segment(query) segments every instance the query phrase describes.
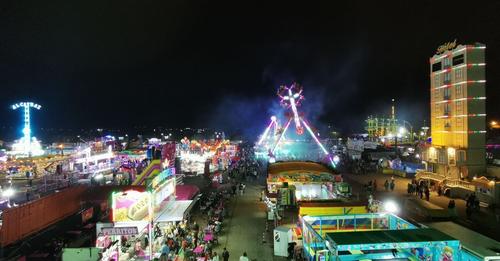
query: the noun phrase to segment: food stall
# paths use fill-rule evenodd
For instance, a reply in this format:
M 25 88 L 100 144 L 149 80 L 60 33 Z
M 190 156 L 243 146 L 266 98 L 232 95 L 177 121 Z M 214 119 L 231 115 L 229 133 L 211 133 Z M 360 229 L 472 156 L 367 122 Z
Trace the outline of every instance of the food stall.
M 163 236 L 166 232 L 166 227 L 176 222 L 182 221 L 186 216 L 192 206 L 193 200 L 176 200 L 176 187 L 175 168 L 165 168 L 163 171 L 146 181 L 147 187 L 152 192 L 153 198 L 153 225 L 155 232 L 153 238 L 153 256 L 158 258 L 161 254 L 161 248 L 164 238 Z
M 152 248 L 149 242 L 152 237 L 151 221 L 153 216 L 153 206 L 152 193 L 148 191 L 141 192 L 134 190 L 128 190 L 126 191 L 114 192 L 111 194 L 112 210 L 112 223 L 97 223 L 96 228 L 97 237 L 96 238 L 96 247 L 101 248 L 103 257 L 102 260 L 148 260 L 151 258 Z

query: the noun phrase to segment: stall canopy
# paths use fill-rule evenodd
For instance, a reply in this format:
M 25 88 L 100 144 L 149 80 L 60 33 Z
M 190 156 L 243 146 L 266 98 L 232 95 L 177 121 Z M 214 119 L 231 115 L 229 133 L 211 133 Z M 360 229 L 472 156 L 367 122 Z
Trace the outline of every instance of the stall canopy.
M 176 188 L 176 199 L 179 200 L 190 200 L 194 198 L 199 192 L 199 188 L 197 186 L 191 185 L 177 185 Z
M 180 221 L 184 219 L 185 215 L 189 211 L 192 206 L 193 202 L 193 200 L 177 200 L 167 205 L 161 213 L 156 219 L 155 222 L 163 222 Z
M 333 182 L 335 181 L 340 182 L 341 180 L 340 175 L 335 174 L 334 171 L 323 165 L 318 163 L 310 162 L 296 161 L 298 162 L 280 162 L 272 164 L 268 167 L 268 176 L 267 181 L 272 183 L 276 182 L 303 183 L 314 183 Z
M 424 228 L 422 229 L 390 230 L 378 231 L 348 232 L 350 233 L 327 233 L 327 239 L 335 245 L 338 251 L 353 250 L 367 250 L 382 249 L 405 248 L 411 248 L 426 247 L 432 243 L 437 242 L 447 242 L 447 245 L 457 247 L 459 246 L 459 241 L 454 238 L 434 229 L 428 228 Z

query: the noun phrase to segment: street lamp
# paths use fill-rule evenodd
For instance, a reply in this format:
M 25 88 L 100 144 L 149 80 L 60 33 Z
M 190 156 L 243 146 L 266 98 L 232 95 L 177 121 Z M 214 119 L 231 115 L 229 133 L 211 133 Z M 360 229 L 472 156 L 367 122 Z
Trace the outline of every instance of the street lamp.
M 399 207 L 396 202 L 392 201 L 387 201 L 383 203 L 384 209 L 384 211 L 388 213 L 395 214 L 399 212 Z
M 8 200 L 8 204 L 10 207 L 10 199 L 14 194 L 15 192 L 13 188 L 11 187 L 8 188 L 2 192 L 2 194 L 5 198 L 6 196 Z

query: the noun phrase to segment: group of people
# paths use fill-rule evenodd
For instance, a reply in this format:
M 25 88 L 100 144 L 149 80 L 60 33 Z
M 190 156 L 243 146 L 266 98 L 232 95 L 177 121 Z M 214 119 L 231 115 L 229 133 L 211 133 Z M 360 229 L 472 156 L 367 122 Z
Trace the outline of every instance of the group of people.
M 377 181 L 375 178 L 372 182 L 372 180 L 368 181 L 368 183 L 364 185 L 364 190 L 370 194 L 376 192 L 378 187 Z M 383 185 L 386 192 L 390 190 L 391 191 L 393 191 L 395 188 L 395 182 L 394 177 L 391 177 L 391 181 L 389 182 L 390 181 L 386 179 Z
M 239 178 L 246 179 L 247 177 L 251 177 L 256 178 L 258 175 L 260 166 L 255 156 L 254 151 L 252 147 L 243 147 L 239 153 L 239 160 L 234 163 L 229 167 L 228 172 L 228 176 L 231 178 Z
M 478 212 L 480 208 L 479 201 L 480 200 L 476 197 L 475 193 L 470 193 L 472 194 L 466 195 L 466 215 L 468 219 L 471 219 L 472 215 L 472 214 L 474 211 Z
M 216 236 L 214 230 L 215 224 L 211 224 L 204 229 L 200 229 L 200 225 L 194 222 L 189 226 L 185 220 L 176 224 L 172 223 L 163 228 L 155 227 L 155 237 L 160 238 L 162 243 L 161 246 L 161 255 L 159 260 L 163 261 L 196 260 L 199 258 L 202 260 L 220 261 L 219 256 L 216 252 L 212 252 L 213 245 L 216 240 Z
M 408 184 L 407 191 L 408 194 L 414 194 L 420 198 L 421 200 L 425 195 L 425 200 L 429 201 L 430 199 L 430 193 L 431 189 L 430 188 L 430 184 L 427 182 L 417 182 L 417 180 L 413 179 L 410 184 L 409 182 Z M 442 191 L 441 186 L 438 186 L 438 194 L 442 196 Z

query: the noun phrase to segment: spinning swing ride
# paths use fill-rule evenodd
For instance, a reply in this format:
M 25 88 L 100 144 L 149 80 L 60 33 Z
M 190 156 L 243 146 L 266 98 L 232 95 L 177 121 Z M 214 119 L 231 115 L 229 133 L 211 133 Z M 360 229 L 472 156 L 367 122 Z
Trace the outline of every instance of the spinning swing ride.
M 280 105 L 287 110 L 286 114 L 287 118 L 286 123 L 282 126 L 281 126 L 277 117 L 272 115 L 271 121 L 257 142 L 257 147 L 264 148 L 267 150 L 267 155 L 269 158 L 269 162 L 275 162 L 277 150 L 284 144 L 285 136 L 292 122 L 294 123 L 296 135 L 302 136 L 305 129 L 312 138 L 333 167 L 336 165 L 329 153 L 320 141 L 304 118 L 303 114 L 299 113 L 298 109 L 304 99 L 302 86 L 294 82 L 290 86 L 282 85 L 278 90 L 277 94 L 280 99 Z

